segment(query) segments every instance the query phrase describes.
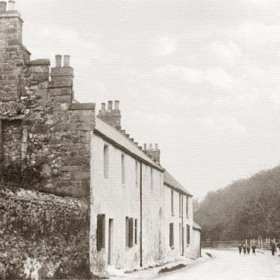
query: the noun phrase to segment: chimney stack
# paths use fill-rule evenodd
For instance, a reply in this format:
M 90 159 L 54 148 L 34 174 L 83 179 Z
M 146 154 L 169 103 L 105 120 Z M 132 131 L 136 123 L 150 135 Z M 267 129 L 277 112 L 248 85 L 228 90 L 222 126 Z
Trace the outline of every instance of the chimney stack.
M 61 103 L 66 103 L 70 104 L 72 102 L 74 93 L 73 90 L 73 86 L 74 70 L 70 65 L 70 57 L 69 55 L 65 55 L 63 56 L 64 60 L 64 64 L 62 67 L 62 55 L 59 54 L 55 55 L 55 67 L 51 68 L 51 78 L 49 86 L 50 91 L 50 95 L 54 98 L 55 101 L 60 107 Z M 63 90 L 60 95 L 56 95 L 56 89 L 58 88 L 63 88 Z
M 6 11 L 7 3 L 4 1 L 0 1 L 0 13 L 6 13 Z
M 113 107 L 113 101 L 109 100 L 108 103 L 107 109 L 106 111 L 105 104 L 106 103 L 101 103 L 101 108 L 99 111 L 98 118 L 105 122 L 106 123 L 120 130 L 121 128 L 121 113 L 119 109 L 119 102 L 117 99 L 114 103 L 114 110 Z
M 151 157 L 152 157 L 152 158 L 155 162 L 160 163 L 160 151 L 158 147 L 158 146 L 157 142 L 154 147 L 154 149 L 152 144 L 149 145 L 149 149 L 146 150 L 146 154 Z M 146 144 L 144 144 L 144 147 L 146 147 Z

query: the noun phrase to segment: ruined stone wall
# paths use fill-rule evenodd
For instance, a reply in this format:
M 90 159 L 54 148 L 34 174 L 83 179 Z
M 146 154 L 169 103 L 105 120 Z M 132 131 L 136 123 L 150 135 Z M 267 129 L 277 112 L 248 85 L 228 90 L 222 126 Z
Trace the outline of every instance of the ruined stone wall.
M 94 124 L 94 118 L 95 108 L 94 104 L 86 104 L 72 103 L 73 97 L 73 69 L 70 64 L 68 55 L 64 57 L 64 66 L 61 65 L 61 56 L 57 56 L 57 65 L 49 71 L 50 60 L 40 60 L 30 61 L 30 55 L 21 42 L 22 21 L 19 14 L 14 11 L 0 13 L 0 148 L 0 158 L 7 166 L 10 162 L 26 160 L 30 164 L 40 164 L 43 180 L 39 185 L 31 187 L 48 192 L 79 197 L 88 197 L 89 193 L 90 169 L 90 139 Z

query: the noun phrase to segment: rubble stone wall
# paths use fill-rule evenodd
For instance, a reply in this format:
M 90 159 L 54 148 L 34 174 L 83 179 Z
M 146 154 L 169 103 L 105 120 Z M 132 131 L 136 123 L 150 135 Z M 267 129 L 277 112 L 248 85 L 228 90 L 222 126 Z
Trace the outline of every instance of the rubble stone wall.
M 42 168 L 42 175 L 44 179 L 37 188 L 52 193 L 88 198 L 90 184 L 90 138 L 94 126 L 95 104 L 87 104 L 73 103 L 73 69 L 69 64 L 69 58 L 65 56 L 63 66 L 59 63 L 49 71 L 50 61 L 43 59 L 30 61 L 30 55 L 21 42 L 21 34 L 22 22 L 18 13 L 14 11 L 0 14 L 0 149 L 0 158 L 4 164 L 8 164 L 12 161 L 27 160 L 29 164 L 40 164 Z
M 89 221 L 87 204 L 82 200 L 74 198 L 61 197 L 50 194 L 44 194 L 40 192 L 5 186 L 1 185 L 0 190 L 0 269 L 0 279 L 37 279 L 32 277 L 40 275 L 41 279 L 85 279 L 89 277 L 88 264 L 88 225 Z

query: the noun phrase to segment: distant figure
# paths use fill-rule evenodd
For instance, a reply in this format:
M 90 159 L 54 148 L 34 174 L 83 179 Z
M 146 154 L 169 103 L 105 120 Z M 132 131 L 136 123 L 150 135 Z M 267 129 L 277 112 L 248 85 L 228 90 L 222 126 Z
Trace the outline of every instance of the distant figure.
M 249 255 L 250 253 L 250 246 L 248 245 L 246 246 L 247 252 Z
M 256 246 L 254 245 L 252 245 L 251 249 L 252 247 L 252 254 L 256 255 Z
M 280 255 L 280 243 L 279 241 L 276 245 L 277 254 L 278 258 Z
M 243 246 L 241 242 L 238 247 L 239 252 L 240 256 L 242 252 L 242 248 Z
M 271 245 L 271 250 L 273 257 L 275 254 L 276 246 L 275 242 L 271 242 L 270 247 Z
M 243 244 L 243 250 L 244 256 L 246 253 L 246 246 L 247 245 Z

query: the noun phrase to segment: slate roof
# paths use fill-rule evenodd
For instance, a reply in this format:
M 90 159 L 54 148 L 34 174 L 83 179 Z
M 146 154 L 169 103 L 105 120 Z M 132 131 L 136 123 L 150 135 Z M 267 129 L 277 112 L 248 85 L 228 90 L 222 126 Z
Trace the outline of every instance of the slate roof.
M 168 172 L 160 165 L 156 163 L 139 148 L 135 142 L 130 139 L 123 133 L 119 130 L 104 122 L 98 118 L 96 118 L 96 125 L 94 131 L 96 133 L 109 142 L 111 142 L 113 145 L 134 157 L 155 168 L 163 172 L 164 172 L 164 184 L 177 191 L 183 193 L 192 197 L 192 194 L 184 187 Z
M 165 184 L 171 188 L 172 188 L 180 192 L 188 195 L 192 197 L 192 194 L 176 180 L 168 171 L 165 171 L 164 176 L 164 184 Z
M 104 122 L 98 118 L 96 118 L 96 125 L 94 131 L 106 140 L 111 143 L 125 152 L 151 166 L 163 172 L 165 170 L 160 165 L 156 163 L 139 148 L 135 142 L 134 142 L 130 139 L 123 133 L 115 128 Z

